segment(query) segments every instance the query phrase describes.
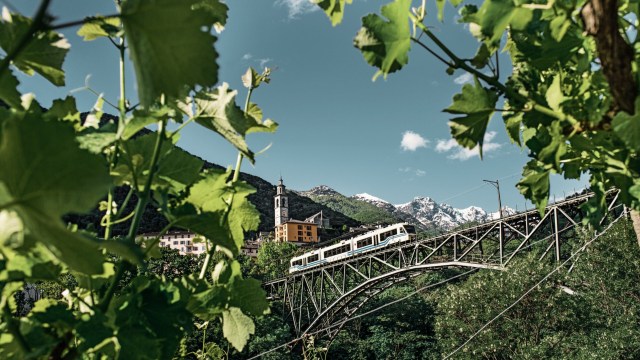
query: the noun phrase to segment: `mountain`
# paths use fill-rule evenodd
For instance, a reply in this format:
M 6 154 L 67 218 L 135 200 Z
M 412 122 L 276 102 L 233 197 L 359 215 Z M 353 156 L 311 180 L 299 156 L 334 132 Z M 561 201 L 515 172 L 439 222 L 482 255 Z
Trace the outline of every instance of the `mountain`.
M 489 213 L 479 207 L 472 206 L 462 209 L 453 208 L 450 204 L 439 203 L 428 197 L 417 197 L 405 204 L 396 205 L 396 209 L 413 216 L 423 225 L 427 227 L 443 229 L 448 230 L 469 222 L 484 222 L 493 219 L 498 218 L 498 213 Z M 512 209 L 505 207 L 503 209 L 503 215 L 509 215 L 516 212 Z
M 286 191 L 289 198 L 289 213 L 292 218 L 303 220 L 323 210 L 324 216 L 330 218 L 331 225 L 336 231 L 326 231 L 324 235 L 329 238 L 339 235 L 339 231 L 343 226 L 354 227 L 361 225 L 359 221 L 336 211 L 329 207 L 315 202 L 307 197 L 298 195 L 295 191 Z M 260 214 L 260 220 L 259 231 L 274 231 L 274 197 L 276 193 L 276 186 L 260 177 L 241 172 L 240 180 L 245 181 L 256 189 L 255 193 L 249 195 L 248 199 L 257 209 Z M 157 207 L 151 203 L 145 209 L 139 229 L 139 233 L 157 232 L 163 229 L 169 222 L 157 211 Z M 99 232 L 101 228 L 100 223 L 103 214 L 97 208 L 86 214 L 67 214 L 64 218 L 64 222 L 76 224 L 82 229 Z M 128 190 L 123 186 L 114 188 L 114 201 L 121 205 L 127 196 Z M 126 221 L 113 226 L 112 231 L 113 235 L 126 235 L 131 221 Z M 125 213 L 129 213 L 134 210 L 137 199 L 134 194 L 125 209 Z M 117 122 L 117 117 L 105 113 L 101 119 L 101 123 Z M 226 169 L 221 166 L 203 160 L 203 169 Z M 140 134 L 147 134 L 151 130 L 143 129 Z M 82 119 L 86 118 L 88 113 L 82 113 Z
M 436 229 L 449 230 L 466 223 L 487 221 L 498 217 L 498 213 L 489 213 L 480 207 L 472 206 L 462 209 L 453 208 L 450 204 L 438 203 L 430 197 L 417 197 L 405 204 L 395 205 L 368 193 L 355 194 L 349 198 L 324 185 L 307 190 L 298 193 L 366 224 L 405 221 L 413 224 L 423 231 L 428 231 Z M 505 216 L 516 212 L 506 206 L 502 211 Z
M 309 190 L 296 192 L 301 196 L 310 199 L 319 204 L 323 205 L 347 216 L 357 221 L 365 224 L 386 223 L 393 223 L 403 221 L 392 213 L 373 204 L 344 196 L 326 185 L 320 185 Z

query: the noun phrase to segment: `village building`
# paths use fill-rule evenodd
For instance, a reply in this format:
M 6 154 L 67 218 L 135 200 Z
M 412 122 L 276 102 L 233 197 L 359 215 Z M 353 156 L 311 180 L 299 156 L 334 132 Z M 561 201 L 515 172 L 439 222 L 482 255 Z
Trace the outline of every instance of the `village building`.
M 206 246 L 203 240 L 198 240 L 199 236 L 195 233 L 183 231 L 172 231 L 160 236 L 158 246 L 178 250 L 181 255 L 193 255 L 197 256 L 206 252 Z M 256 257 L 260 242 L 258 241 L 246 240 L 240 252 L 251 257 Z M 145 239 L 150 239 L 158 237 L 158 233 L 148 233 L 141 236 Z
M 328 227 L 330 224 L 329 219 L 323 216 L 322 211 L 302 221 L 293 219 L 289 217 L 288 201 L 288 197 L 286 193 L 286 188 L 283 182 L 282 178 L 280 178 L 274 198 L 275 222 L 275 241 L 282 242 L 290 242 L 299 245 L 315 244 L 319 242 L 318 229 Z

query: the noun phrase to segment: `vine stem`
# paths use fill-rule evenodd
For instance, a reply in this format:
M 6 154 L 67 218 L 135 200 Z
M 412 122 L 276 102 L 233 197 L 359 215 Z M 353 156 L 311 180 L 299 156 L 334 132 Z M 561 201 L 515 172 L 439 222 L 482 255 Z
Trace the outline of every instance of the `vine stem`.
M 40 5 L 27 32 L 21 38 L 18 43 L 7 55 L 0 63 L 0 74 L 7 70 L 10 64 L 18 55 L 33 39 L 34 34 L 43 28 L 44 28 L 43 20 L 45 16 L 51 0 L 43 0 Z
M 215 250 L 215 245 L 214 247 L 209 248 L 200 271 L 198 279 L 202 280 L 211 261 L 212 255 Z M 240 171 L 242 163 L 244 157 L 241 151 L 240 153 L 239 151 L 233 176 L 232 181 L 234 183 L 239 180 Z M 244 115 L 247 116 L 251 96 L 254 88 L 250 87 L 248 90 L 247 95 L 245 102 L 244 109 Z M 231 201 L 234 199 L 232 197 Z
M 91 23 L 98 20 L 101 20 L 113 18 L 119 18 L 122 16 L 119 14 L 111 14 L 111 15 L 96 17 L 88 17 L 84 19 L 59 24 L 49 27 L 50 30 L 57 30 L 75 26 L 82 25 L 89 23 Z
M 243 158 L 243 154 L 239 151 L 233 178 L 232 181 L 235 182 L 239 179 L 241 165 L 242 165 Z M 251 96 L 254 88 L 250 87 L 248 90 L 244 108 L 244 115 L 247 116 Z
M 126 240 L 131 243 L 135 242 L 135 237 L 144 211 L 149 201 L 152 181 L 156 171 L 160 152 L 165 134 L 165 121 L 164 119 L 159 122 L 159 128 L 155 143 L 148 176 L 142 193 L 139 195 L 138 202 L 134 211 L 135 214 L 132 221 Z M 126 260 L 120 260 L 117 267 L 115 276 L 103 298 L 100 304 L 100 310 L 106 311 L 113 296 L 117 285 L 129 264 Z

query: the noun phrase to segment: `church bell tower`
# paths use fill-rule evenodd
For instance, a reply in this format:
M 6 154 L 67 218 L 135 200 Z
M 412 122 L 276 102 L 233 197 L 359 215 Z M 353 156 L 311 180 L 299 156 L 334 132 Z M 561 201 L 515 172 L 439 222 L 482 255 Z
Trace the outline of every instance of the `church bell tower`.
M 281 177 L 277 186 L 276 193 L 274 197 L 275 205 L 275 225 L 277 226 L 287 222 L 289 220 L 288 213 L 288 198 L 286 195 L 286 190 Z

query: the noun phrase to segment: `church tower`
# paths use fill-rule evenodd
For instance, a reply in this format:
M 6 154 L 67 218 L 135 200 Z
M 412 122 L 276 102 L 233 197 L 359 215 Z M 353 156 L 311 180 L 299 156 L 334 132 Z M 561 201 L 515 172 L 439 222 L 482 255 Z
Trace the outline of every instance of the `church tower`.
M 281 177 L 277 186 L 276 195 L 274 196 L 275 206 L 275 225 L 277 226 L 285 223 L 289 220 L 288 213 L 288 199 L 285 188 Z

